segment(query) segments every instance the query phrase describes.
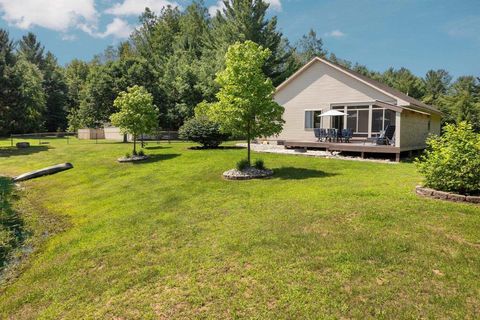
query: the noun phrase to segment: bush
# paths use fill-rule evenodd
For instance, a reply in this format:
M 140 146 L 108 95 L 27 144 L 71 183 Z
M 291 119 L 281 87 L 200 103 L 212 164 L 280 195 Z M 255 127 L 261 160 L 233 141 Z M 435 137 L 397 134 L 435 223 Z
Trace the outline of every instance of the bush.
M 141 157 L 145 156 L 145 154 L 143 150 L 141 150 L 138 152 L 138 156 L 142 156 Z
M 461 122 L 457 126 L 453 125 L 447 125 L 444 129 L 444 134 L 440 137 L 430 137 L 427 141 L 428 148 L 424 154 L 415 161 L 419 170 L 425 176 L 425 186 L 438 190 L 463 194 L 480 194 L 480 135 L 474 132 L 471 125 L 465 122 Z
M 237 162 L 236 166 L 237 170 L 242 171 L 248 168 L 249 167 L 250 167 L 249 163 L 247 159 L 243 159 L 238 162 Z
M 254 167 L 257 169 L 261 170 L 265 170 L 265 168 L 264 161 L 261 159 L 257 159 L 254 164 Z
M 128 151 L 125 155 L 125 158 L 130 158 L 131 156 L 131 155 Z
M 198 117 L 192 118 L 186 121 L 179 131 L 179 135 L 181 139 L 189 140 L 200 144 L 206 148 L 215 148 L 219 146 L 222 142 L 226 140 L 228 136 L 224 134 L 220 131 L 220 127 L 217 123 L 210 120 L 204 116 L 200 116 Z

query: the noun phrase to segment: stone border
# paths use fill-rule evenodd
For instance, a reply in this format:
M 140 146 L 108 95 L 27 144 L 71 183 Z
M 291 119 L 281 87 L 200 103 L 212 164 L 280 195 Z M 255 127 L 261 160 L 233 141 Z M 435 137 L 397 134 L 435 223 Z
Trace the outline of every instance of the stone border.
M 146 156 L 135 156 L 128 158 L 124 157 L 117 159 L 118 162 L 123 163 L 134 162 L 147 160 L 148 158 L 148 156 L 144 155 Z
M 465 202 L 480 205 L 480 196 L 467 196 L 455 193 L 446 192 L 420 186 L 416 186 L 416 194 L 426 197 L 437 199 L 445 200 L 455 202 Z
M 262 170 L 254 168 L 250 168 L 240 171 L 236 169 L 232 169 L 225 172 L 223 174 L 224 179 L 229 180 L 248 180 L 265 178 L 269 177 L 273 175 L 273 171 L 268 169 Z

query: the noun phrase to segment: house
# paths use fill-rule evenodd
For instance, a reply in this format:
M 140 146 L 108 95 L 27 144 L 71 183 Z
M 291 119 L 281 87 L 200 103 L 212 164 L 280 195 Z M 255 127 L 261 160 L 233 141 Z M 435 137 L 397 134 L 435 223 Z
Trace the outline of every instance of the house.
M 286 147 L 323 148 L 330 150 L 357 152 L 362 154 L 369 153 L 386 153 L 395 154 L 398 162 L 401 152 L 410 152 L 414 150 L 424 149 L 426 145 L 426 139 L 429 134 L 440 134 L 441 112 L 434 107 L 425 104 L 384 84 L 321 58 L 313 59 L 284 82 L 276 88 L 275 100 L 285 108 L 284 116 L 285 124 L 282 132 L 274 138 L 269 138 L 284 143 Z M 349 129 L 353 130 L 353 140 L 349 143 L 318 142 L 314 134 L 314 128 L 326 128 Z M 392 144 L 379 146 L 373 142 L 374 138 L 390 125 L 395 125 L 395 131 Z M 320 117 L 322 113 L 334 109 L 346 114 L 342 116 L 326 117 Z

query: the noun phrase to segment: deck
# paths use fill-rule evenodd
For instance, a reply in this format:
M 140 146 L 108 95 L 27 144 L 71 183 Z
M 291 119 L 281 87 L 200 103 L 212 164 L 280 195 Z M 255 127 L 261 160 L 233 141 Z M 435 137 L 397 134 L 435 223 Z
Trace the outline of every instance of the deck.
M 283 145 L 287 148 L 313 148 L 324 149 L 328 151 L 353 152 L 360 153 L 362 159 L 367 153 L 382 154 L 395 154 L 396 161 L 400 161 L 400 155 L 401 151 L 399 147 L 383 145 L 377 145 L 372 143 L 354 140 L 348 143 L 327 142 L 309 141 L 305 141 L 285 140 Z

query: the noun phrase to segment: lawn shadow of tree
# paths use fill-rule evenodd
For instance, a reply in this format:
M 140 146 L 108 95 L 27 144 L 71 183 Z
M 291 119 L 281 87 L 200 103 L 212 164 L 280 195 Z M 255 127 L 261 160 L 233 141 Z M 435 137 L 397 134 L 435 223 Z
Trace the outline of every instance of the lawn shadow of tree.
M 286 167 L 279 168 L 273 169 L 274 173 L 271 179 L 292 180 L 300 180 L 314 178 L 323 178 L 337 175 L 337 173 L 326 172 L 319 170 L 308 169 L 304 168 Z
M 166 149 L 173 148 L 170 146 L 145 146 L 144 149 L 151 150 Z
M 132 164 L 139 165 L 144 164 L 151 163 L 168 160 L 173 159 L 180 156 L 182 154 L 155 154 L 151 155 L 148 155 L 148 159 L 143 161 L 140 161 L 132 162 Z
M 226 146 L 210 147 L 196 146 L 195 146 L 187 148 L 190 150 L 235 150 L 244 149 L 246 148 L 235 146 Z
M 27 148 L 5 147 L 4 148 L 0 147 L 0 158 L 5 157 L 19 156 L 28 155 L 44 151 L 46 151 L 53 147 L 50 147 L 45 145 L 41 145 L 39 146 L 31 146 Z

